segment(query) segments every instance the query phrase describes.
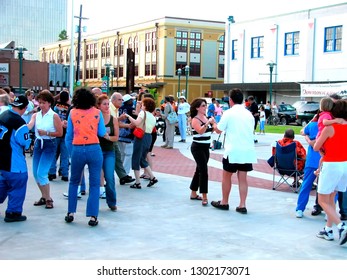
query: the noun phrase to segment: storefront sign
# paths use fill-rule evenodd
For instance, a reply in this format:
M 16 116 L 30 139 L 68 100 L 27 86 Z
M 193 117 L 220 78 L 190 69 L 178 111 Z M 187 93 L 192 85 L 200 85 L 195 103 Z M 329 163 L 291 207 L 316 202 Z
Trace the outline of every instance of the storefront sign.
M 337 94 L 341 96 L 346 96 L 347 94 L 347 83 L 328 83 L 326 84 L 301 84 L 301 97 L 324 97 L 328 96 L 332 94 Z
M 9 73 L 9 64 L 7 63 L 0 63 L 0 73 Z

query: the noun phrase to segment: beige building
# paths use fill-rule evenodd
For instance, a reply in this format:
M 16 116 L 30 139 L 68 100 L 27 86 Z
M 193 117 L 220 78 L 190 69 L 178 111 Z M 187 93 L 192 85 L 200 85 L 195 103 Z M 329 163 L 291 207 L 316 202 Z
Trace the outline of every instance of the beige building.
M 79 80 L 82 85 L 93 87 L 101 87 L 106 85 L 101 78 L 109 76 L 109 92 L 118 91 L 125 93 L 140 89 L 157 89 L 159 101 L 166 95 L 187 95 L 189 101 L 197 97 L 206 96 L 222 97 L 223 92 L 211 92 L 211 84 L 224 83 L 224 51 L 225 23 L 221 22 L 182 18 L 164 17 L 155 20 L 116 29 L 82 37 L 80 47 Z M 49 63 L 70 64 L 70 40 L 65 40 L 42 46 L 39 51 L 41 60 Z M 74 47 L 75 53 L 75 72 L 77 67 L 76 63 L 78 54 L 77 47 L 78 43 L 76 38 Z M 189 73 L 185 72 L 188 67 Z

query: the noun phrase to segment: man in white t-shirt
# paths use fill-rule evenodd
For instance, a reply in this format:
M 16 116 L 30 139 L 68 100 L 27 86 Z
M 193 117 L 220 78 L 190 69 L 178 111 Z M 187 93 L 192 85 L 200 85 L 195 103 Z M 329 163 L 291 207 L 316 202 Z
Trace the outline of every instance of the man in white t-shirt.
M 247 172 L 252 171 L 253 167 L 252 164 L 257 162 L 253 136 L 254 124 L 254 118 L 251 112 L 242 105 L 244 99 L 242 91 L 239 89 L 232 89 L 229 93 L 229 103 L 231 108 L 224 113 L 219 123 L 214 125 L 214 131 L 220 134 L 224 131 L 226 135 L 225 150 L 223 157 L 223 167 L 222 190 L 222 200 L 211 202 L 212 206 L 222 210 L 229 210 L 229 204 L 228 202 L 232 184 L 231 180 L 233 173 L 237 173 L 239 188 L 240 201 L 236 211 L 242 214 L 247 214 L 246 201 L 248 191 Z

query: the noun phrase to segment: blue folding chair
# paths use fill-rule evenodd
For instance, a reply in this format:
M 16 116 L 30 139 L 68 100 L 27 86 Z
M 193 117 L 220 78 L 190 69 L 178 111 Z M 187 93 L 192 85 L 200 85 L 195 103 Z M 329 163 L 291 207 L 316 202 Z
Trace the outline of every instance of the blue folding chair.
M 276 141 L 276 151 L 274 156 L 273 177 L 273 190 L 277 189 L 280 185 L 284 184 L 284 183 L 288 185 L 293 192 L 297 193 L 300 187 L 299 179 L 302 177 L 303 173 L 297 169 L 297 163 L 298 160 L 296 152 L 296 143 L 294 142 L 286 146 L 282 146 Z M 281 176 L 278 182 L 275 182 L 275 178 L 276 172 Z M 290 183 L 288 179 L 294 178 L 294 183 Z

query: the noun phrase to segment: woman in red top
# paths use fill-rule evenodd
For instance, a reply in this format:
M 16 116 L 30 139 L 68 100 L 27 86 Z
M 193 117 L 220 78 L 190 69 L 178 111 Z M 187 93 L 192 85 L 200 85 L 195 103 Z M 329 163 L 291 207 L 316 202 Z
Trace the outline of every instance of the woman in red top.
M 337 100 L 331 112 L 335 118 L 340 118 L 342 119 L 340 124 L 334 124 L 324 127 L 320 136 L 318 137 L 314 146 L 314 150 L 318 151 L 322 148 L 324 149 L 323 164 L 320 173 L 317 192 L 318 192 L 318 201 L 327 215 L 326 227 L 317 234 L 317 237 L 326 239 L 327 240 L 334 240 L 332 225 L 336 224 L 339 231 L 340 246 L 347 242 L 347 227 L 340 219 L 336 211 L 335 198 L 337 191 L 346 192 L 347 172 L 347 150 L 343 148 L 343 143 L 345 143 L 347 134 L 347 100 Z

